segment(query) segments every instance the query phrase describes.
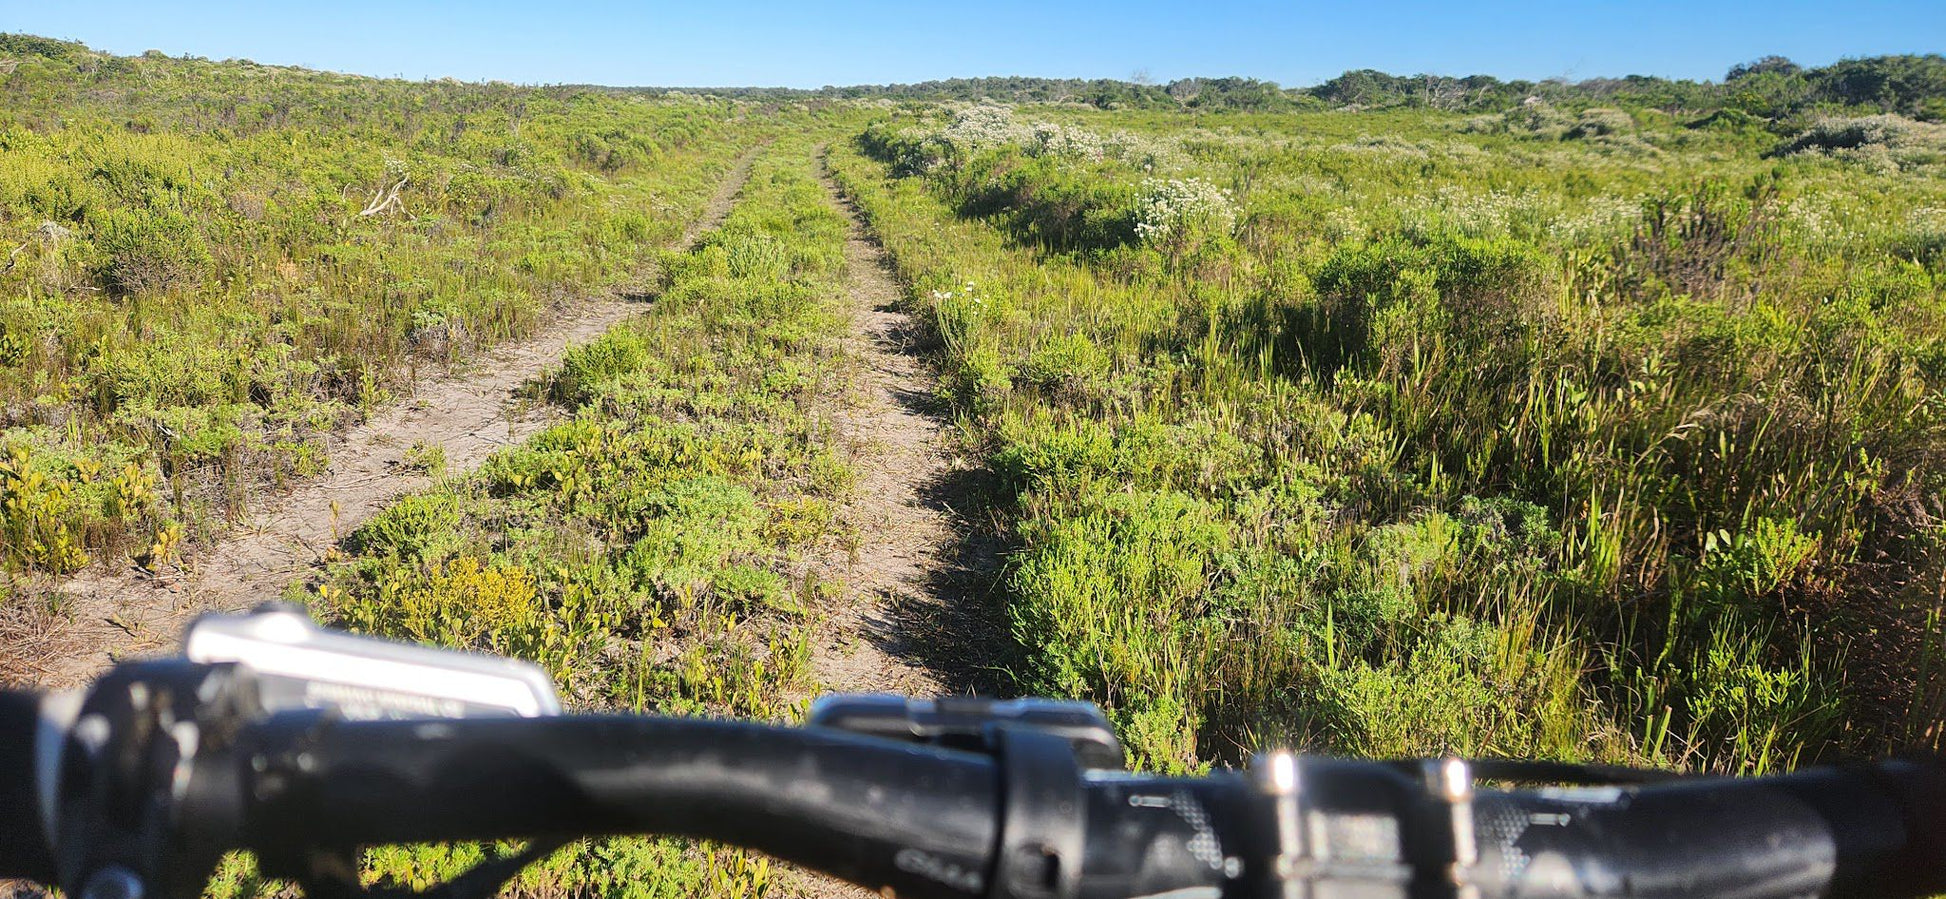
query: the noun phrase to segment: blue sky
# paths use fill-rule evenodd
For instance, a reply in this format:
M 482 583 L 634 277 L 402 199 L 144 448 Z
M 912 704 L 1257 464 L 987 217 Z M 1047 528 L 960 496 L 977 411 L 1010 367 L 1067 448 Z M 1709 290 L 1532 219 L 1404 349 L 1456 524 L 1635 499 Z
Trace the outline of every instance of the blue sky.
M 1350 68 L 1376 68 L 1397 73 L 1492 74 L 1506 78 L 1589 77 L 1637 73 L 1715 79 L 1732 64 L 1775 52 L 1812 66 L 1847 56 L 1946 51 L 1946 3 L 1941 0 L 1757 0 L 1482 2 L 1239 3 L 1143 0 L 1103 3 L 831 0 L 768 4 L 697 0 L 682 3 L 526 2 L 433 3 L 411 0 L 290 3 L 273 0 L 185 3 L 166 0 L 0 0 L 0 29 L 80 40 L 102 50 L 130 55 L 150 49 L 222 59 L 232 57 L 381 76 L 660 86 L 771 85 L 806 87 L 1002 74 L 1127 78 L 1140 71 L 1160 81 L 1191 75 L 1247 75 L 1294 86 L 1310 85 Z

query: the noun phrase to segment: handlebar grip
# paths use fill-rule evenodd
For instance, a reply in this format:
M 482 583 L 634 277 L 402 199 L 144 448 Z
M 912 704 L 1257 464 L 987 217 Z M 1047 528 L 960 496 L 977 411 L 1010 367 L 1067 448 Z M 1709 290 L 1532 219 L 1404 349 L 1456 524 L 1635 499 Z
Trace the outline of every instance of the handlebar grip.
M 1777 785 L 1817 811 L 1830 826 L 1838 862 L 1827 898 L 1935 895 L 1946 891 L 1946 759 L 1913 759 L 1801 773 L 1778 778 Z
M 40 738 L 41 694 L 30 692 L 0 691 L 0 878 L 19 878 L 51 883 L 57 876 L 39 791 L 38 742 Z
M 1773 778 L 1694 780 L 1642 788 L 1583 788 L 1512 792 L 1482 791 L 1473 804 L 1480 858 L 1474 881 L 1482 894 L 1567 899 L 1620 896 L 1644 899 L 1731 895 L 1751 899 L 1806 896 L 1847 897 L 1922 896 L 1946 888 L 1939 852 L 1946 829 L 1946 770 L 1904 763 L 1886 763 L 1870 767 L 1816 770 Z

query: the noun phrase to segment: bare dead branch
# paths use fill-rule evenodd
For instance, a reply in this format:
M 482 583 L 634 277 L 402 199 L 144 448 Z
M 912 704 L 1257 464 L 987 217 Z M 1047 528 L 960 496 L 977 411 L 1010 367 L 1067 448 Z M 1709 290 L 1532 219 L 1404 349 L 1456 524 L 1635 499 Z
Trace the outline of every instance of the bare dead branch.
M 368 217 L 390 211 L 395 210 L 403 214 L 407 214 L 403 203 L 399 196 L 401 190 L 405 187 L 409 180 L 409 176 L 402 178 L 388 190 L 382 188 L 376 192 L 363 210 L 358 213 L 358 217 Z
M 0 269 L 0 274 L 11 272 L 15 267 L 17 263 L 17 258 L 30 244 L 31 240 L 23 243 L 16 247 L 9 253 L 7 262 L 5 267 Z

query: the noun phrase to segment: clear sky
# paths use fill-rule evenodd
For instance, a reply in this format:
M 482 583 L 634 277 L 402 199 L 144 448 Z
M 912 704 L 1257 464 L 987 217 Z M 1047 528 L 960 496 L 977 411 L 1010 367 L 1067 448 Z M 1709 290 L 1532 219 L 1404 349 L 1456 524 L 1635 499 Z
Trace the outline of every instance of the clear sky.
M 990 75 L 1127 78 L 1141 71 L 1159 82 L 1190 75 L 1242 75 L 1306 86 L 1357 67 L 1398 73 L 1491 74 L 1505 78 L 1592 77 L 1635 73 L 1717 80 L 1730 65 L 1775 52 L 1814 66 L 1847 56 L 1946 51 L 1946 0 L 1554 0 L 1550 2 L 1313 2 L 1255 3 L 1134 0 L 1099 2 L 807 0 L 777 4 L 694 0 L 678 3 L 581 0 L 451 2 L 348 0 L 332 3 L 233 0 L 193 3 L 165 0 L 0 0 L 0 30 L 79 40 L 109 53 L 134 54 L 149 50 L 386 76 L 645 86 L 822 86 Z

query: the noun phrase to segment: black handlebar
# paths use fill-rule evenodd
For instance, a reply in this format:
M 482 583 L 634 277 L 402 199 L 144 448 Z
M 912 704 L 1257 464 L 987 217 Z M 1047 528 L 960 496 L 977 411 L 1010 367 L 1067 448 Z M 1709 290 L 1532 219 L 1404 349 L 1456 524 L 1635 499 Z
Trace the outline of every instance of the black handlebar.
M 1818 770 L 1776 778 L 1685 780 L 1649 786 L 1477 792 L 1469 798 L 1474 857 L 1457 885 L 1413 856 L 1412 812 L 1399 810 L 1426 794 L 1421 782 L 1393 765 L 1345 760 L 1294 760 L 1307 852 L 1287 854 L 1276 845 L 1278 797 L 1257 777 L 1235 772 L 1176 779 L 1079 769 L 1051 758 L 1067 745 L 1011 738 L 999 758 L 824 730 L 689 719 L 571 717 L 558 719 L 356 723 L 322 727 L 296 719 L 264 728 L 252 748 L 258 798 L 246 827 L 260 853 L 315 843 L 325 833 L 349 845 L 445 840 L 653 833 L 700 837 L 756 849 L 866 886 L 907 896 L 1264 897 L 1265 878 L 1286 854 L 1291 871 L 1352 896 L 1456 896 L 1464 885 L 1480 896 L 1661 897 L 1913 896 L 1946 887 L 1937 840 L 1946 830 L 1945 773 L 1910 763 Z M 1055 773 L 1047 784 L 1019 784 L 1029 767 Z M 1053 798 L 1022 796 L 1022 789 L 1050 791 Z
M 0 875 L 61 882 L 80 897 L 102 876 L 140 877 L 153 897 L 192 891 L 222 850 L 256 850 L 268 874 L 300 880 L 311 895 L 356 892 L 355 849 L 368 844 L 533 837 L 543 848 L 578 836 L 649 833 L 687 835 L 749 847 L 867 886 L 910 897 L 1362 899 L 1452 897 L 1919 897 L 1946 890 L 1946 765 L 1905 761 L 1753 779 L 1684 779 L 1661 784 L 1533 790 L 1476 789 L 1463 762 L 1368 762 L 1271 754 L 1250 770 L 1193 778 L 1160 778 L 1084 766 L 1073 734 L 1007 721 L 992 725 L 982 749 L 921 745 L 822 727 L 785 728 L 723 721 L 615 716 L 349 722 L 314 713 L 248 715 L 248 675 L 229 667 L 170 663 L 119 668 L 89 698 L 63 752 L 59 836 L 48 840 L 30 772 L 47 758 L 32 697 L 0 695 Z
M 260 851 L 276 853 L 317 843 L 321 835 L 345 846 L 412 842 L 653 833 L 702 837 L 755 848 L 874 888 L 888 886 L 905 895 L 923 895 L 935 884 L 924 875 L 931 870 L 985 871 L 997 828 L 998 782 L 992 760 L 969 753 L 929 749 L 814 729 L 786 730 L 739 722 L 627 717 L 348 723 L 320 728 L 298 719 L 264 727 L 245 752 L 257 798 L 244 825 Z M 929 858 L 924 867 L 902 858 Z
M 1685 780 L 1641 788 L 1483 793 L 1473 805 L 1482 852 L 1476 880 L 1484 896 L 1627 896 L 1648 899 L 1703 896 L 1926 896 L 1942 887 L 1939 856 L 1914 838 L 1946 831 L 1945 809 L 1921 798 L 1939 788 L 1941 772 L 1899 762 L 1849 770 L 1821 769 L 1773 778 Z M 1915 813 L 1930 814 L 1932 820 L 1910 820 Z

